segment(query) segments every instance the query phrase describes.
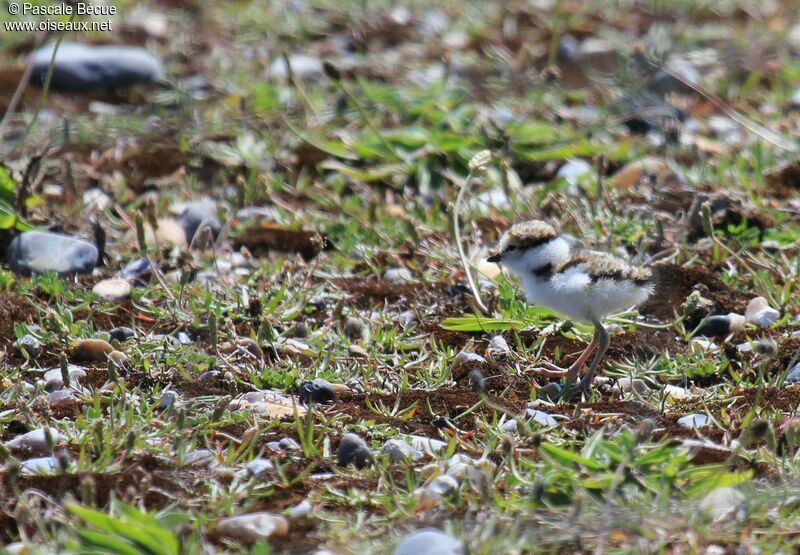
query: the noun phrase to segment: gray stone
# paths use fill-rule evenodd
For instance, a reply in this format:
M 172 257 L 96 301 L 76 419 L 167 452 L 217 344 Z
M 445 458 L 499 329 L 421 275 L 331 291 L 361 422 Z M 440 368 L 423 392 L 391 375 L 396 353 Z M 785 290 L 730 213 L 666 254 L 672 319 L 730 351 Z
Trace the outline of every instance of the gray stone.
M 5 447 L 12 451 L 19 451 L 42 452 L 48 449 L 47 439 L 46 437 L 47 431 L 44 429 L 37 429 L 18 436 L 6 442 Z M 53 445 L 64 441 L 66 438 L 53 428 L 48 429 Z
M 556 426 L 558 423 L 556 419 L 551 415 L 539 410 L 535 409 L 527 409 L 526 413 L 527 419 L 532 421 L 541 426 L 549 427 L 550 426 Z
M 417 449 L 409 443 L 400 439 L 393 438 L 386 442 L 381 449 L 380 453 L 383 455 L 388 455 L 391 461 L 396 463 L 405 460 L 418 460 L 424 457 L 425 453 L 421 450 Z
M 365 327 L 363 322 L 359 318 L 349 317 L 343 325 L 342 331 L 347 338 L 354 341 L 363 339 L 365 335 Z
M 701 77 L 700 74 L 694 66 L 685 59 L 678 57 L 672 57 L 667 61 L 665 68 L 669 71 L 660 70 L 647 86 L 647 90 L 659 96 L 665 96 L 670 93 L 687 94 L 691 94 L 694 90 L 691 85 L 698 85 Z M 677 75 L 680 79 L 676 78 Z
M 224 536 L 251 542 L 268 539 L 272 536 L 284 536 L 288 534 L 289 524 L 287 519 L 281 515 L 265 512 L 254 513 L 223 518 L 217 523 L 215 528 L 217 533 Z
M 784 380 L 784 384 L 788 383 L 792 384 L 796 383 L 800 383 L 800 363 L 796 363 L 791 369 Z
M 537 391 L 537 397 L 553 402 L 557 402 L 560 397 L 562 392 L 562 388 L 560 384 L 555 382 L 553 382 L 545 385 Z
M 98 261 L 98 250 L 93 244 L 83 240 L 56 233 L 33 231 L 23 233 L 12 240 L 8 249 L 8 260 L 12 271 L 19 274 L 26 275 L 48 271 L 54 271 L 63 275 L 92 273 Z
M 126 341 L 135 337 L 135 331 L 131 328 L 123 326 L 120 326 L 109 331 L 109 339 L 118 341 L 122 343 Z
M 414 311 L 410 310 L 406 310 L 397 316 L 397 321 L 402 329 L 412 329 L 418 325 L 418 320 L 416 315 Z
M 689 429 L 695 428 L 699 428 L 703 427 L 707 424 L 708 420 L 707 415 L 703 414 L 689 414 L 678 419 L 677 424 L 681 427 Z
M 644 381 L 638 378 L 623 377 L 618 379 L 617 383 L 612 388 L 612 392 L 616 395 L 629 394 L 633 392 L 639 395 L 643 396 L 649 393 L 650 390 Z
M 701 500 L 698 507 L 701 514 L 710 519 L 717 522 L 742 518 L 744 516 L 745 498 L 743 494 L 738 490 L 732 487 L 721 487 L 712 491 Z
M 582 159 L 569 159 L 566 163 L 561 166 L 555 177 L 564 179 L 569 185 L 576 185 L 594 172 L 594 168 L 589 163 Z
M 140 83 L 149 84 L 163 79 L 165 74 L 161 60 L 153 54 L 139 47 L 112 45 L 87 45 L 75 43 L 62 43 L 57 50 L 50 86 L 54 90 L 70 92 L 83 92 L 128 87 Z M 53 46 L 47 45 L 32 54 L 32 83 L 40 86 L 44 83 L 52 55 Z
M 214 238 L 216 239 L 222 229 L 222 225 L 217 215 L 219 210 L 217 202 L 209 198 L 204 198 L 199 200 L 186 202 L 177 203 L 172 206 L 171 210 L 177 217 L 178 222 L 185 232 L 186 239 L 190 244 L 198 230 L 202 227 L 208 227 L 211 231 Z
M 496 353 L 507 353 L 511 351 L 511 350 L 507 342 L 502 335 L 498 335 L 491 338 L 489 345 L 489 349 Z
M 45 386 L 46 390 L 53 391 L 61 388 L 64 386 L 61 368 L 53 368 L 44 373 Z M 68 367 L 68 372 L 70 379 L 70 386 L 76 386 L 81 379 L 86 377 L 87 374 L 84 368 L 80 366 L 69 364 Z
M 437 529 L 429 528 L 414 532 L 407 536 L 398 544 L 393 552 L 393 555 L 461 555 L 464 553 L 461 541 L 446 533 Z
M 760 328 L 765 328 L 770 326 L 779 320 L 780 315 L 779 311 L 769 306 L 768 301 L 763 297 L 756 297 L 749 302 L 745 314 L 746 321 L 754 324 Z
M 249 463 L 242 469 L 236 472 L 235 476 L 241 480 L 250 479 L 260 480 L 275 470 L 274 463 L 266 459 L 257 458 Z
M 792 95 L 791 100 L 791 104 L 794 109 L 800 108 L 800 89 L 797 89 Z
M 371 450 L 364 440 L 354 433 L 346 433 L 343 437 L 337 449 L 337 461 L 340 466 L 347 466 L 352 463 L 358 468 L 363 468 L 367 466 L 372 458 Z
M 384 276 L 384 280 L 391 283 L 398 283 L 409 282 L 413 280 L 413 277 L 410 271 L 406 268 L 390 268 L 385 271 Z
M 48 456 L 46 457 L 34 458 L 23 461 L 21 465 L 20 472 L 23 475 L 54 474 L 60 470 L 60 465 L 57 458 L 52 456 Z
M 318 58 L 302 54 L 292 54 L 288 56 L 292 74 L 298 79 L 308 81 L 318 81 L 322 76 L 323 69 L 322 61 Z M 288 80 L 289 73 L 283 55 L 274 60 L 270 66 L 268 74 L 271 79 L 279 81 L 284 81 Z
M 15 348 L 22 353 L 24 351 L 31 359 L 35 359 L 42 353 L 42 344 L 34 335 L 26 334 L 17 340 L 14 344 Z

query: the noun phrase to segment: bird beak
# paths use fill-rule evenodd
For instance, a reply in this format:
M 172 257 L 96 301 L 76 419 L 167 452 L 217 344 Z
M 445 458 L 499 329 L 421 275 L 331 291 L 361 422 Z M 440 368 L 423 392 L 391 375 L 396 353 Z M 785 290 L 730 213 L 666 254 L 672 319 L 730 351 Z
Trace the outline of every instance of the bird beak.
M 492 255 L 487 258 L 487 261 L 491 263 L 500 263 L 502 259 L 502 254 L 499 252 Z

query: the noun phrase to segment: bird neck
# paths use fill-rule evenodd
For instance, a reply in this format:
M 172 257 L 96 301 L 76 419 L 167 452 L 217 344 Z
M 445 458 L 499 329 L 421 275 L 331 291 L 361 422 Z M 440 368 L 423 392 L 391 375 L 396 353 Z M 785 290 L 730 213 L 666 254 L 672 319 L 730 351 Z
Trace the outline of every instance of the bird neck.
M 566 262 L 569 258 L 570 247 L 568 242 L 563 237 L 556 237 L 556 238 L 544 244 L 529 250 L 519 261 L 516 268 L 510 268 L 520 275 L 528 275 L 543 276 L 549 274 L 553 269 Z

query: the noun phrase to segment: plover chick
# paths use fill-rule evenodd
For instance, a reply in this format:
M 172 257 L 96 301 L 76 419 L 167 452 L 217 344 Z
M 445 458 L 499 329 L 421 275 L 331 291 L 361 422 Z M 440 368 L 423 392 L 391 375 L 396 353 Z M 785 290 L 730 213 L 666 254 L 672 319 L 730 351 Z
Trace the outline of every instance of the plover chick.
M 534 220 L 513 225 L 501 238 L 496 254 L 489 257 L 488 261 L 502 265 L 520 277 L 528 302 L 548 307 L 572 319 L 593 324 L 595 329 L 592 341 L 571 367 L 565 371 L 565 391 L 570 391 L 580 371 L 595 348 L 599 348 L 580 384 L 581 391 L 588 392 L 600 361 L 608 349 L 611 338 L 600 321 L 605 317 L 643 303 L 653 291 L 652 273 L 649 269 L 632 265 L 607 253 L 588 250 L 572 250 L 569 241 L 556 233 L 555 229 L 545 222 Z

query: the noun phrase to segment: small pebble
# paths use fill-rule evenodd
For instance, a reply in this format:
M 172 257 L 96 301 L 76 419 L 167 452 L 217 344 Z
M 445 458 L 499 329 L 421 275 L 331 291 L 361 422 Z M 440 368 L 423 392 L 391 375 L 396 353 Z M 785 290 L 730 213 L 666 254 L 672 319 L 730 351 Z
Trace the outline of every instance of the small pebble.
M 463 555 L 464 552 L 462 543 L 457 539 L 441 530 L 429 528 L 419 530 L 408 535 L 397 545 L 391 555 Z
M 310 335 L 310 331 L 307 324 L 303 322 L 298 322 L 292 330 L 292 336 L 296 338 L 306 338 Z
M 457 492 L 459 485 L 458 481 L 450 475 L 443 475 L 435 478 L 428 484 L 417 491 L 419 498 L 418 509 L 427 509 L 439 505 L 442 499 L 453 495 Z
M 370 462 L 372 458 L 371 450 L 364 440 L 354 433 L 347 433 L 342 438 L 337 449 L 337 461 L 340 466 L 347 466 L 352 463 L 359 469 L 366 467 Z
M 551 402 L 557 402 L 560 398 L 562 390 L 562 386 L 556 382 L 552 382 L 547 384 L 540 388 L 537 392 L 537 397 L 547 400 Z
M 122 326 L 120 327 L 116 327 L 109 331 L 109 339 L 118 341 L 123 344 L 126 341 L 135 337 L 135 331 L 131 328 Z
M 245 468 L 242 469 L 234 475 L 241 479 L 251 479 L 260 480 L 269 474 L 273 472 L 275 468 L 273 463 L 269 460 L 260 458 L 257 458 L 248 463 Z
M 644 396 L 651 391 L 644 381 L 638 378 L 623 377 L 618 379 L 616 384 L 612 388 L 612 393 L 618 396 L 624 394 L 629 394 L 633 392 L 637 393 L 639 395 Z
M 309 517 L 312 513 L 313 507 L 311 503 L 308 499 L 305 499 L 296 505 L 289 508 L 285 511 L 287 517 L 292 520 L 295 520 Z
M 217 370 L 208 370 L 198 375 L 198 379 L 201 380 L 211 380 L 216 378 L 221 375 L 221 372 Z
M 83 339 L 77 343 L 73 350 L 73 357 L 79 361 L 106 361 L 110 353 L 115 350 L 112 345 L 105 341 L 100 339 Z
M 710 492 L 699 502 L 698 507 L 700 513 L 715 522 L 738 519 L 744 517 L 745 497 L 738 489 L 731 487 L 720 487 Z
M 501 431 L 508 434 L 514 434 L 517 432 L 518 428 L 517 420 L 511 419 L 503 423 L 500 427 Z
M 111 278 L 100 281 L 93 287 L 92 292 L 101 298 L 110 301 L 120 301 L 128 298 L 131 293 L 131 285 L 127 280 L 116 278 Z
M 29 475 L 52 474 L 60 471 L 61 469 L 58 458 L 51 456 L 34 458 L 22 461 L 20 471 L 21 475 Z
M 197 449 L 188 453 L 184 457 L 184 465 L 189 466 L 206 466 L 214 461 L 214 455 L 209 449 Z
M 365 330 L 364 323 L 360 319 L 351 317 L 347 319 L 342 328 L 343 333 L 349 340 L 357 341 L 364 338 Z
M 161 410 L 166 410 L 174 406 L 177 400 L 177 394 L 172 391 L 165 391 L 161 397 L 157 405 L 156 404 L 156 409 Z
M 114 363 L 118 367 L 122 367 L 129 362 L 128 356 L 124 353 L 120 351 L 115 350 L 107 355 L 108 359 Z
M 384 276 L 384 280 L 390 283 L 397 284 L 402 283 L 409 282 L 413 281 L 413 277 L 410 271 L 406 268 L 390 268 L 385 271 Z
M 690 391 L 685 388 L 678 386 L 667 384 L 664 388 L 664 394 L 669 397 L 675 400 L 684 400 L 693 397 Z
M 556 174 L 556 178 L 561 178 L 571 185 L 576 185 L 587 176 L 593 174 L 594 170 L 591 164 L 582 159 L 569 159 L 566 163 L 561 166 Z
M 45 401 L 53 412 L 61 414 L 78 414 L 80 407 L 79 401 L 73 390 L 67 390 L 63 389 L 50 393 L 45 397 Z
M 758 354 L 766 356 L 772 356 L 776 355 L 778 351 L 778 347 L 776 342 L 770 337 L 765 337 L 756 341 L 754 345 L 754 351 Z
M 5 447 L 12 451 L 19 451 L 42 452 L 47 451 L 48 447 L 46 435 L 49 432 L 53 445 L 63 442 L 66 438 L 55 429 L 49 428 L 47 432 L 45 429 L 37 429 L 18 436 L 6 442 Z
M 302 450 L 302 447 L 292 438 L 287 437 L 281 439 L 278 443 L 278 447 L 282 450 L 288 452 L 297 452 Z
M 35 231 L 27 231 L 15 237 L 8 246 L 7 258 L 12 271 L 19 274 L 26 275 L 48 271 L 53 271 L 63 275 L 92 273 L 98 261 L 98 252 L 96 246 L 86 241 L 61 234 Z
M 778 321 L 780 315 L 779 311 L 769 306 L 768 301 L 763 297 L 759 296 L 751 300 L 748 304 L 745 314 L 745 318 L 747 322 L 754 324 L 760 328 L 766 328 Z
M 724 337 L 733 332 L 740 331 L 744 329 L 745 318 L 740 315 L 733 313 L 726 315 L 716 315 L 708 317 L 701 327 L 694 332 L 693 337 L 703 336 L 706 337 Z
M 45 384 L 45 390 L 51 392 L 60 389 L 64 387 L 63 378 L 61 368 L 54 368 L 46 371 L 43 377 Z M 68 367 L 68 371 L 71 387 L 76 387 L 80 385 L 79 381 L 87 376 L 87 374 L 84 368 L 80 366 L 69 364 Z
M 222 225 L 217 216 L 219 210 L 218 203 L 210 198 L 206 197 L 201 199 L 186 202 L 176 203 L 170 207 L 170 211 L 178 217 L 178 222 L 184 231 L 185 236 L 190 244 L 200 228 L 209 228 L 213 238 L 216 239 L 222 229 Z
M 322 61 L 316 57 L 303 54 L 289 54 L 288 57 L 292 74 L 298 79 L 305 81 L 317 81 L 322 77 L 323 73 Z M 283 56 L 280 56 L 275 58 L 268 70 L 268 74 L 271 79 L 277 81 L 288 81 L 289 69 Z
M 476 353 L 465 351 L 460 351 L 456 357 L 454 365 L 456 368 L 467 365 L 477 364 L 481 365 L 487 363 L 486 359 L 482 356 Z
M 546 427 L 554 426 L 558 425 L 558 421 L 554 417 L 549 414 L 539 410 L 535 409 L 526 409 L 526 415 L 527 419 L 532 421 L 541 426 Z
M 258 512 L 249 514 L 227 517 L 218 521 L 214 529 L 220 535 L 249 542 L 268 539 L 273 536 L 284 536 L 288 534 L 289 528 L 289 521 L 281 515 L 267 512 Z
M 135 259 L 124 266 L 118 274 L 119 278 L 132 282 L 134 285 L 145 286 L 148 284 L 152 275 L 152 269 L 148 261 L 143 259 Z
M 309 381 L 305 381 L 300 384 L 299 393 L 299 401 L 301 405 L 306 405 L 312 402 L 320 404 L 330 403 L 334 400 L 334 390 L 332 384 L 326 380 L 319 378 Z
M 502 335 L 495 335 L 490 341 L 489 345 L 489 349 L 495 353 L 507 353 L 511 351 L 510 347 L 505 339 Z
M 688 429 L 698 428 L 702 428 L 707 424 L 708 420 L 708 416 L 704 414 L 690 414 L 682 417 L 677 420 L 678 426 Z
M 784 380 L 784 384 L 788 383 L 792 384 L 793 383 L 800 383 L 800 363 L 796 363 L 791 369 Z
M 390 439 L 382 446 L 380 453 L 382 455 L 388 455 L 391 462 L 396 463 L 406 460 L 418 460 L 425 456 L 423 452 L 415 449 L 407 442 L 397 439 Z
M 42 344 L 34 335 L 26 334 L 13 343 L 15 348 L 22 353 L 24 351 L 30 359 L 35 359 L 42 353 Z
M 418 324 L 418 320 L 415 312 L 411 310 L 408 310 L 401 313 L 397 316 L 397 320 L 399 324 L 402 329 L 410 329 L 416 327 Z
M 448 443 L 440 440 L 416 435 L 407 435 L 404 439 L 409 442 L 414 449 L 423 452 L 429 456 L 433 456 L 439 454 L 447 447 Z
M 42 86 L 46 78 L 49 66 L 53 57 L 53 70 L 50 84 L 53 90 L 78 93 L 99 90 L 106 90 L 130 87 L 138 83 L 147 84 L 162 80 L 165 75 L 163 63 L 158 57 L 141 47 L 122 45 L 84 44 L 64 41 L 53 56 L 53 46 L 52 42 L 37 49 L 31 56 L 32 72 L 31 81 L 38 86 Z

